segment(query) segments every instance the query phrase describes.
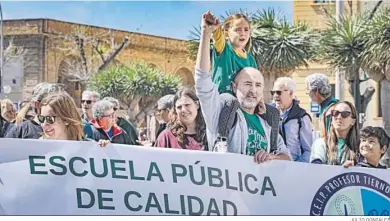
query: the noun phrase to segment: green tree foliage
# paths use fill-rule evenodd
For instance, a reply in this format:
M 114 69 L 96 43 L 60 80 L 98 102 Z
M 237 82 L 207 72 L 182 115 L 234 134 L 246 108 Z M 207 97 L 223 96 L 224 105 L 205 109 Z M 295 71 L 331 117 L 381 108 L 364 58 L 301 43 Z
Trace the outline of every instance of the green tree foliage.
M 175 93 L 181 85 L 181 78 L 176 75 L 168 73 L 163 73 L 157 68 L 141 62 L 124 65 L 113 66 L 99 72 L 92 76 L 89 82 L 88 87 L 92 90 L 99 92 L 103 97 L 110 96 L 114 97 L 120 100 L 123 108 L 128 110 L 128 114 L 131 121 L 136 122 L 142 118 L 146 114 L 153 110 L 157 104 L 156 101 L 162 96 Z M 136 113 L 137 105 L 140 111 Z

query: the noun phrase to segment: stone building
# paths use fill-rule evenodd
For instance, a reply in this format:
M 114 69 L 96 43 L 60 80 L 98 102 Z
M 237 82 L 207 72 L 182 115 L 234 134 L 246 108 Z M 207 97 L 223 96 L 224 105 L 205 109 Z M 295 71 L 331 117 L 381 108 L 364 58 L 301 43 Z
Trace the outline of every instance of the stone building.
M 66 36 L 72 36 L 76 30 L 84 30 L 87 37 L 92 37 L 100 34 L 106 38 L 108 32 L 116 44 L 120 44 L 126 36 L 130 38 L 129 43 L 116 57 L 114 61 L 122 63 L 134 61 L 142 61 L 160 68 L 162 72 L 169 73 L 174 73 L 182 77 L 184 85 L 194 85 L 194 81 L 192 71 L 195 63 L 187 58 L 186 49 L 186 41 L 125 31 L 74 23 L 49 19 L 23 19 L 21 20 L 4 20 L 5 47 L 11 39 L 14 45 L 23 47 L 26 51 L 24 59 L 14 58 L 5 64 L 4 71 L 4 85 L 10 85 L 12 89 L 11 93 L 6 96 L 15 101 L 29 100 L 31 94 L 32 88 L 40 82 L 56 82 L 63 81 L 62 75 L 65 61 L 76 59 L 74 55 L 64 52 L 63 48 L 72 47 L 70 41 L 66 40 Z M 71 92 L 77 103 L 79 102 L 81 90 L 77 82 L 66 82 Z M 92 49 L 86 47 L 86 54 L 90 53 Z

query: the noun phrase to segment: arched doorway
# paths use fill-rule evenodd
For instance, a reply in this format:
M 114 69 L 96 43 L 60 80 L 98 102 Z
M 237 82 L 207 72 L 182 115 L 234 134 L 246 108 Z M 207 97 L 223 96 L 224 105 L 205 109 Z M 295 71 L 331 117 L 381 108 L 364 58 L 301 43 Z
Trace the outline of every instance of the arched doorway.
M 176 74 L 180 76 L 182 79 L 183 86 L 188 86 L 193 87 L 195 84 L 194 77 L 192 73 L 188 68 L 183 67 L 176 71 Z

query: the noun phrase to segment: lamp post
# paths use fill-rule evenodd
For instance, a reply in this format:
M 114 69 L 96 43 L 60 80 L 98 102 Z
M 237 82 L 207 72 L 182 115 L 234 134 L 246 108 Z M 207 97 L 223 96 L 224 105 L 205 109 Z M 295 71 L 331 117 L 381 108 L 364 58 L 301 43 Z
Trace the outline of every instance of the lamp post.
M 341 101 L 345 100 L 344 99 L 344 91 L 345 91 L 344 87 L 345 77 L 345 73 L 338 68 L 337 67 L 336 76 L 335 95 L 335 97 Z M 336 0 L 336 17 L 337 21 L 340 21 L 342 16 L 344 13 L 344 1 L 342 0 Z

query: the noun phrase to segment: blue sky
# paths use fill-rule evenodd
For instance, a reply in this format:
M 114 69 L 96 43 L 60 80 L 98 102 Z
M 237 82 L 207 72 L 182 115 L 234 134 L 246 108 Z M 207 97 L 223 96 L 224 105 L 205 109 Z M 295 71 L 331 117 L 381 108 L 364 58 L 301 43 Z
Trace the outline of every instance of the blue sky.
M 212 11 L 215 15 L 224 15 L 226 10 L 242 8 L 252 13 L 260 9 L 271 7 L 281 11 L 285 15 L 287 19 L 292 20 L 292 15 L 293 1 L 252 1 L 248 2 L 242 1 L 228 1 L 224 2 L 220 1 L 136 1 L 64 1 L 43 1 L 39 2 L 29 1 L 3 1 L 2 4 L 4 19 L 43 18 L 48 18 L 93 25 L 129 31 L 133 31 L 160 36 L 182 39 L 188 39 L 189 33 L 193 26 L 199 26 L 200 20 L 202 13 L 208 10 Z

